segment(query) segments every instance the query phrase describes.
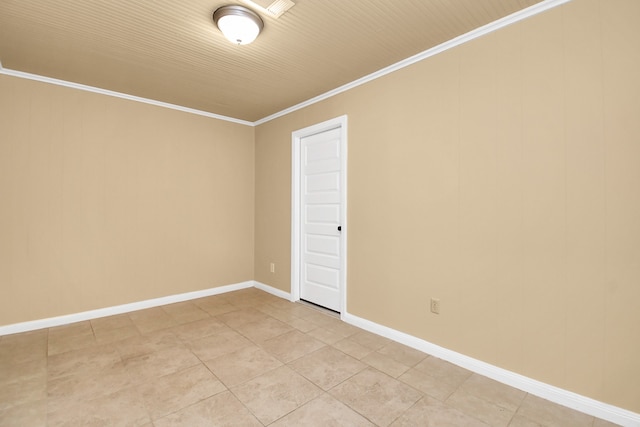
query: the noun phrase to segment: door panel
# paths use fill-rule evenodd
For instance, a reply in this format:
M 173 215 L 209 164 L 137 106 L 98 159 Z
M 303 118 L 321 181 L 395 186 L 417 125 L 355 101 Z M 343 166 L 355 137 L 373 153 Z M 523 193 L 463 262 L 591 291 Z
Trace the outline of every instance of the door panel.
M 308 222 L 313 223 L 333 223 L 331 224 L 339 223 L 340 219 L 340 209 L 338 205 L 332 204 L 307 204 L 306 209 L 306 213 Z
M 309 236 L 307 239 L 307 252 L 331 256 L 339 257 L 339 240 L 334 238 L 323 236 L 316 235 L 314 236 Z
M 301 298 L 336 311 L 340 311 L 341 285 L 341 271 L 343 263 L 341 249 L 341 232 L 337 230 L 341 224 L 342 176 L 340 152 L 340 136 L 342 131 L 338 128 L 301 138 L 301 194 L 301 261 L 300 294 Z
M 314 195 L 315 193 L 339 191 L 340 176 L 339 171 L 335 172 L 310 175 L 306 176 L 305 190 L 308 195 Z

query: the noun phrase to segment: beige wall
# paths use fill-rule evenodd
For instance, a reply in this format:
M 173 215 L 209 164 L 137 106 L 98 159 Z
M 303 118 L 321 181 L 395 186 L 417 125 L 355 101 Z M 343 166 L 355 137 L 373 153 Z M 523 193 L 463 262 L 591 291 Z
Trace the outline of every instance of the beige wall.
M 0 325 L 45 318 L 236 283 L 253 279 L 254 169 L 254 128 L 96 94 L 0 75 Z
M 291 131 L 344 114 L 349 116 L 348 224 L 348 312 L 526 376 L 640 413 L 640 127 L 640 25 L 640 2 L 633 0 L 576 0 L 317 104 L 262 125 L 256 129 L 256 217 L 255 279 L 289 292 Z M 428 313 L 429 297 L 441 298 L 441 315 Z M 268 262 L 277 262 L 276 274 L 270 274 Z

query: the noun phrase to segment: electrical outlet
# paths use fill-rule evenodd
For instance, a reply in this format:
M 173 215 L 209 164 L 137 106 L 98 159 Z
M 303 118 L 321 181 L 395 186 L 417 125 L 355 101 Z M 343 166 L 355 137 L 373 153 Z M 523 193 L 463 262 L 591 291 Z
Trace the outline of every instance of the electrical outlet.
M 435 314 L 440 314 L 440 299 L 432 298 L 431 297 L 430 304 L 430 311 Z
M 270 263 L 270 271 L 271 273 L 275 273 L 275 263 L 271 262 L 273 263 Z

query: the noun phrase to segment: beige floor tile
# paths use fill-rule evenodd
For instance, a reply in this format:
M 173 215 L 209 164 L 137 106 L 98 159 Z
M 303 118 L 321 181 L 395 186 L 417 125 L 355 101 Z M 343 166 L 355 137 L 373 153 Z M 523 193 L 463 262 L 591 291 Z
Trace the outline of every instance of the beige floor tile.
M 208 368 L 229 388 L 247 381 L 276 368 L 282 365 L 282 363 L 265 351 L 257 346 L 253 345 L 205 362 Z
M 477 374 L 473 374 L 459 387 L 466 392 L 510 411 L 515 412 L 525 397 L 527 393 L 517 389 Z
M 96 345 L 95 337 L 91 325 L 90 321 L 84 321 L 62 326 L 55 327 L 49 329 L 48 344 L 48 356 L 90 347 Z
M 49 328 L 49 339 L 56 338 L 60 338 L 94 333 L 90 321 L 82 321 L 60 326 Z
M 327 426 L 342 427 L 374 427 L 374 425 L 365 418 L 328 394 L 323 394 L 309 402 L 272 424 L 269 426 L 276 427 L 297 427 L 301 426 L 310 427 L 323 427 Z
M 282 310 L 276 308 L 268 304 L 266 304 L 259 307 L 258 308 L 259 311 L 264 313 L 274 318 L 283 322 L 288 322 L 297 319 L 292 313 Z
M 445 402 L 449 406 L 474 417 L 494 427 L 507 427 L 516 410 L 509 410 L 489 402 L 471 394 L 460 388 L 450 396 Z
M 296 301 L 295 305 L 304 307 L 308 309 L 307 311 L 301 311 L 300 317 L 307 318 L 316 314 L 320 314 L 324 316 L 336 319 L 340 319 L 340 314 L 338 313 L 322 307 L 305 301 L 301 300 L 297 302 Z
M 154 421 L 154 427 L 210 427 L 214 426 L 219 427 L 262 427 L 262 425 L 236 397 L 229 391 L 217 394 L 194 405 L 188 407 L 170 415 Z
M 335 317 L 315 311 L 305 314 L 303 318 L 308 321 L 312 322 L 318 326 L 327 326 L 331 324 L 337 320 Z
M 356 327 L 344 322 L 340 319 L 336 318 L 326 325 L 322 326 L 326 329 L 344 338 L 351 336 L 357 333 L 362 332 L 362 329 Z
M 233 299 L 229 300 L 229 303 L 234 306 L 241 309 L 246 308 L 257 308 L 264 304 L 261 298 L 246 297 L 241 299 Z
M 135 385 L 139 384 L 200 364 L 200 360 L 190 351 L 183 347 L 172 347 L 167 349 L 124 360 L 124 364 Z
M 0 410 L 8 409 L 12 407 L 26 404 L 45 399 L 47 394 L 47 380 L 45 376 L 39 376 L 25 380 L 4 384 L 0 389 Z
M 210 317 L 210 315 L 192 302 L 182 302 L 163 306 L 162 309 L 174 319 L 177 324 L 183 324 L 205 319 Z
M 261 345 L 264 349 L 284 363 L 290 362 L 308 354 L 326 345 L 324 343 L 297 330 L 292 330 L 283 334 L 265 341 Z
M 375 368 L 395 378 L 397 378 L 411 368 L 403 364 L 398 362 L 390 357 L 384 355 L 377 352 L 372 352 L 360 360 Z
M 379 426 L 387 426 L 397 418 L 422 397 L 420 393 L 407 385 L 371 368 L 367 368 L 331 390 L 329 393 Z
M 130 388 L 95 399 L 86 401 L 77 401 L 75 405 L 55 410 L 48 409 L 47 420 L 48 427 L 71 426 L 111 426 L 116 427 L 141 426 L 151 421 L 146 410 L 142 398 Z
M 346 380 L 367 367 L 368 366 L 355 359 L 332 347 L 324 347 L 291 363 L 290 366 L 299 373 L 320 387 L 324 390 L 328 390 Z
M 4 410 L 0 410 L 0 426 L 13 427 L 46 427 L 47 423 L 47 403 L 45 399 L 41 400 L 35 401 L 21 405 L 12 407 Z
M 18 333 L 3 335 L 0 341 L 0 345 L 30 345 L 36 343 L 44 343 L 45 345 L 48 338 L 50 328 L 46 328 L 44 329 L 38 329 L 30 331 Z
M 189 301 L 201 308 L 205 305 L 214 305 L 229 304 L 224 294 L 218 294 L 220 295 L 215 295 L 204 297 L 199 298 Z
M 194 304 L 211 316 L 216 316 L 230 312 L 238 310 L 238 308 L 220 298 L 212 297 L 200 299 L 194 301 Z
M 235 329 L 240 326 L 248 323 L 257 322 L 265 319 L 270 317 L 268 315 L 253 308 L 246 308 L 242 309 L 239 309 L 216 316 L 217 319 L 225 323 L 230 327 Z
M 77 375 L 101 370 L 115 365 L 121 362 L 121 358 L 118 352 L 110 345 L 105 345 L 101 346 L 97 346 L 64 353 L 48 357 L 48 365 L 47 372 L 49 380 L 69 375 Z
M 141 335 L 139 331 L 135 326 L 136 325 L 131 324 L 120 328 L 112 329 L 100 329 L 94 332 L 95 340 L 97 345 L 112 343 L 124 340 L 133 337 Z
M 264 296 L 263 301 L 266 304 L 271 305 L 275 302 L 283 301 L 283 298 L 280 297 L 266 292 L 262 292 L 263 296 Z M 288 299 L 284 299 L 285 302 L 289 303 Z
M 0 363 L 0 389 L 4 385 L 20 381 L 25 381 L 39 377 L 46 377 L 47 373 L 47 359 L 43 357 L 43 358 L 22 363 Z
M 509 425 L 509 427 L 544 427 L 543 425 L 529 419 L 523 416 L 516 414 L 512 419 Z
M 95 334 L 96 332 L 123 328 L 130 326 L 134 326 L 132 321 L 128 314 L 118 314 L 120 315 L 115 315 L 101 318 L 93 319 L 90 321 L 92 328 Z
M 573 427 L 592 426 L 594 418 L 588 415 L 548 401 L 532 395 L 528 394 L 524 399 L 520 407 L 517 412 L 517 415 L 536 422 L 547 427 Z
M 319 327 L 317 325 L 311 322 L 301 318 L 295 317 L 295 318 L 286 322 L 288 324 L 294 328 L 306 333 L 314 329 L 316 329 Z
M 50 335 L 48 342 L 48 355 L 50 356 L 68 352 L 92 347 L 97 344 L 92 329 L 91 331 L 81 334 L 67 335 L 59 334 L 52 336 Z
M 237 331 L 249 339 L 256 343 L 261 343 L 271 338 L 276 337 L 294 329 L 287 324 L 271 317 L 267 317 L 261 320 L 240 325 L 235 328 Z
M 40 361 L 45 360 L 47 356 L 48 334 L 48 329 L 28 332 L 4 336 L 0 344 L 0 364 L 5 365 L 11 365 L 34 361 Z
M 391 342 L 378 350 L 378 353 L 385 355 L 400 363 L 409 367 L 413 367 L 420 362 L 425 359 L 428 355 L 420 351 L 399 343 Z
M 269 304 L 274 301 L 280 300 L 283 299 L 279 297 L 267 292 L 257 289 L 254 288 L 256 298 L 261 301 L 262 304 Z
M 297 317 L 301 318 L 305 318 L 311 315 L 317 314 L 318 311 L 305 305 L 301 303 L 292 303 L 294 304 L 289 304 L 285 307 L 281 307 L 288 311 Z
M 331 345 L 345 338 L 341 335 L 324 328 L 325 327 L 319 327 L 307 332 L 307 334 L 325 343 Z
M 26 332 L 0 336 L 0 362 L 7 363 L 9 360 L 5 357 L 11 354 L 11 350 L 16 350 L 25 347 L 33 346 L 34 344 L 47 345 L 48 333 L 48 329 L 43 331 L 36 331 L 41 333 L 34 336 L 34 331 L 30 332 Z
M 199 364 L 193 367 L 156 379 L 138 387 L 137 391 L 144 399 L 148 412 L 153 420 L 182 409 L 228 389 L 203 365 Z
M 415 365 L 415 369 L 423 372 L 444 382 L 448 382 L 457 387 L 459 386 L 471 376 L 472 372 L 438 358 L 431 356 L 429 356 L 421 362 Z
M 252 298 L 261 296 L 264 292 L 252 287 L 249 287 L 232 292 L 223 294 L 226 299 L 232 302 L 240 302 Z
M 361 359 L 366 356 L 374 350 L 372 350 L 359 344 L 348 338 L 346 338 L 333 344 L 333 348 L 334 347 L 353 357 L 357 359 Z
M 391 340 L 371 333 L 367 331 L 361 331 L 349 337 L 349 339 L 358 344 L 369 349 L 374 351 L 378 350 L 391 342 Z
M 91 372 L 71 372 L 67 375 L 50 379 L 47 385 L 47 394 L 50 401 L 50 407 L 52 404 L 64 404 L 63 400 L 69 400 L 73 402 L 80 400 L 91 400 L 130 387 L 132 383 L 131 379 L 122 362 L 119 362 L 112 365 L 105 366 L 104 368 L 95 370 Z
M 229 330 L 221 333 L 196 340 L 191 341 L 187 344 L 189 349 L 202 361 L 207 361 L 238 350 L 248 346 L 252 346 L 254 344 L 243 336 L 233 330 Z
M 415 388 L 425 394 L 442 401 L 446 400 L 460 385 L 449 381 L 434 377 L 421 371 L 412 368 L 399 377 L 397 378 L 401 381 Z
M 226 293 L 220 296 L 227 302 L 227 303 L 236 305 L 234 303 L 240 304 L 244 301 L 250 298 L 252 296 L 243 291 L 242 289 L 241 291 L 236 291 L 232 293 Z
M 131 337 L 113 344 L 123 359 L 128 359 L 137 357 L 154 352 L 171 348 L 180 348 L 184 347 L 182 341 L 174 334 L 168 330 L 162 330 L 142 335 Z
M 276 298 L 275 300 L 270 300 L 267 304 L 278 309 L 287 311 L 291 311 L 290 308 L 300 305 L 296 303 L 292 303 L 284 299 L 280 298 Z
M 262 423 L 266 425 L 289 413 L 322 393 L 319 388 L 286 366 L 278 368 L 231 389 L 234 394 Z
M 160 307 L 146 309 L 129 313 L 129 316 L 135 325 L 142 334 L 167 329 L 177 325 L 176 321 L 170 316 Z
M 390 426 L 395 427 L 414 427 L 418 426 L 423 427 L 488 427 L 490 426 L 474 418 L 444 404 L 430 397 L 424 397 L 403 414 Z
M 181 325 L 171 329 L 171 331 L 183 341 L 190 341 L 221 333 L 226 331 L 230 331 L 230 328 L 220 321 L 213 318 L 204 319 Z

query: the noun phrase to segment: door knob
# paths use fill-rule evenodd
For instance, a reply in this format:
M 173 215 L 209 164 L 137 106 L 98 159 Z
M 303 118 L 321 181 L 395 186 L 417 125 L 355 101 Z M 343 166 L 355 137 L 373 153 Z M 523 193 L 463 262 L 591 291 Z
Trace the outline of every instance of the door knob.
M 341 228 L 343 227 L 339 226 L 337 228 L 338 231 L 341 231 Z

